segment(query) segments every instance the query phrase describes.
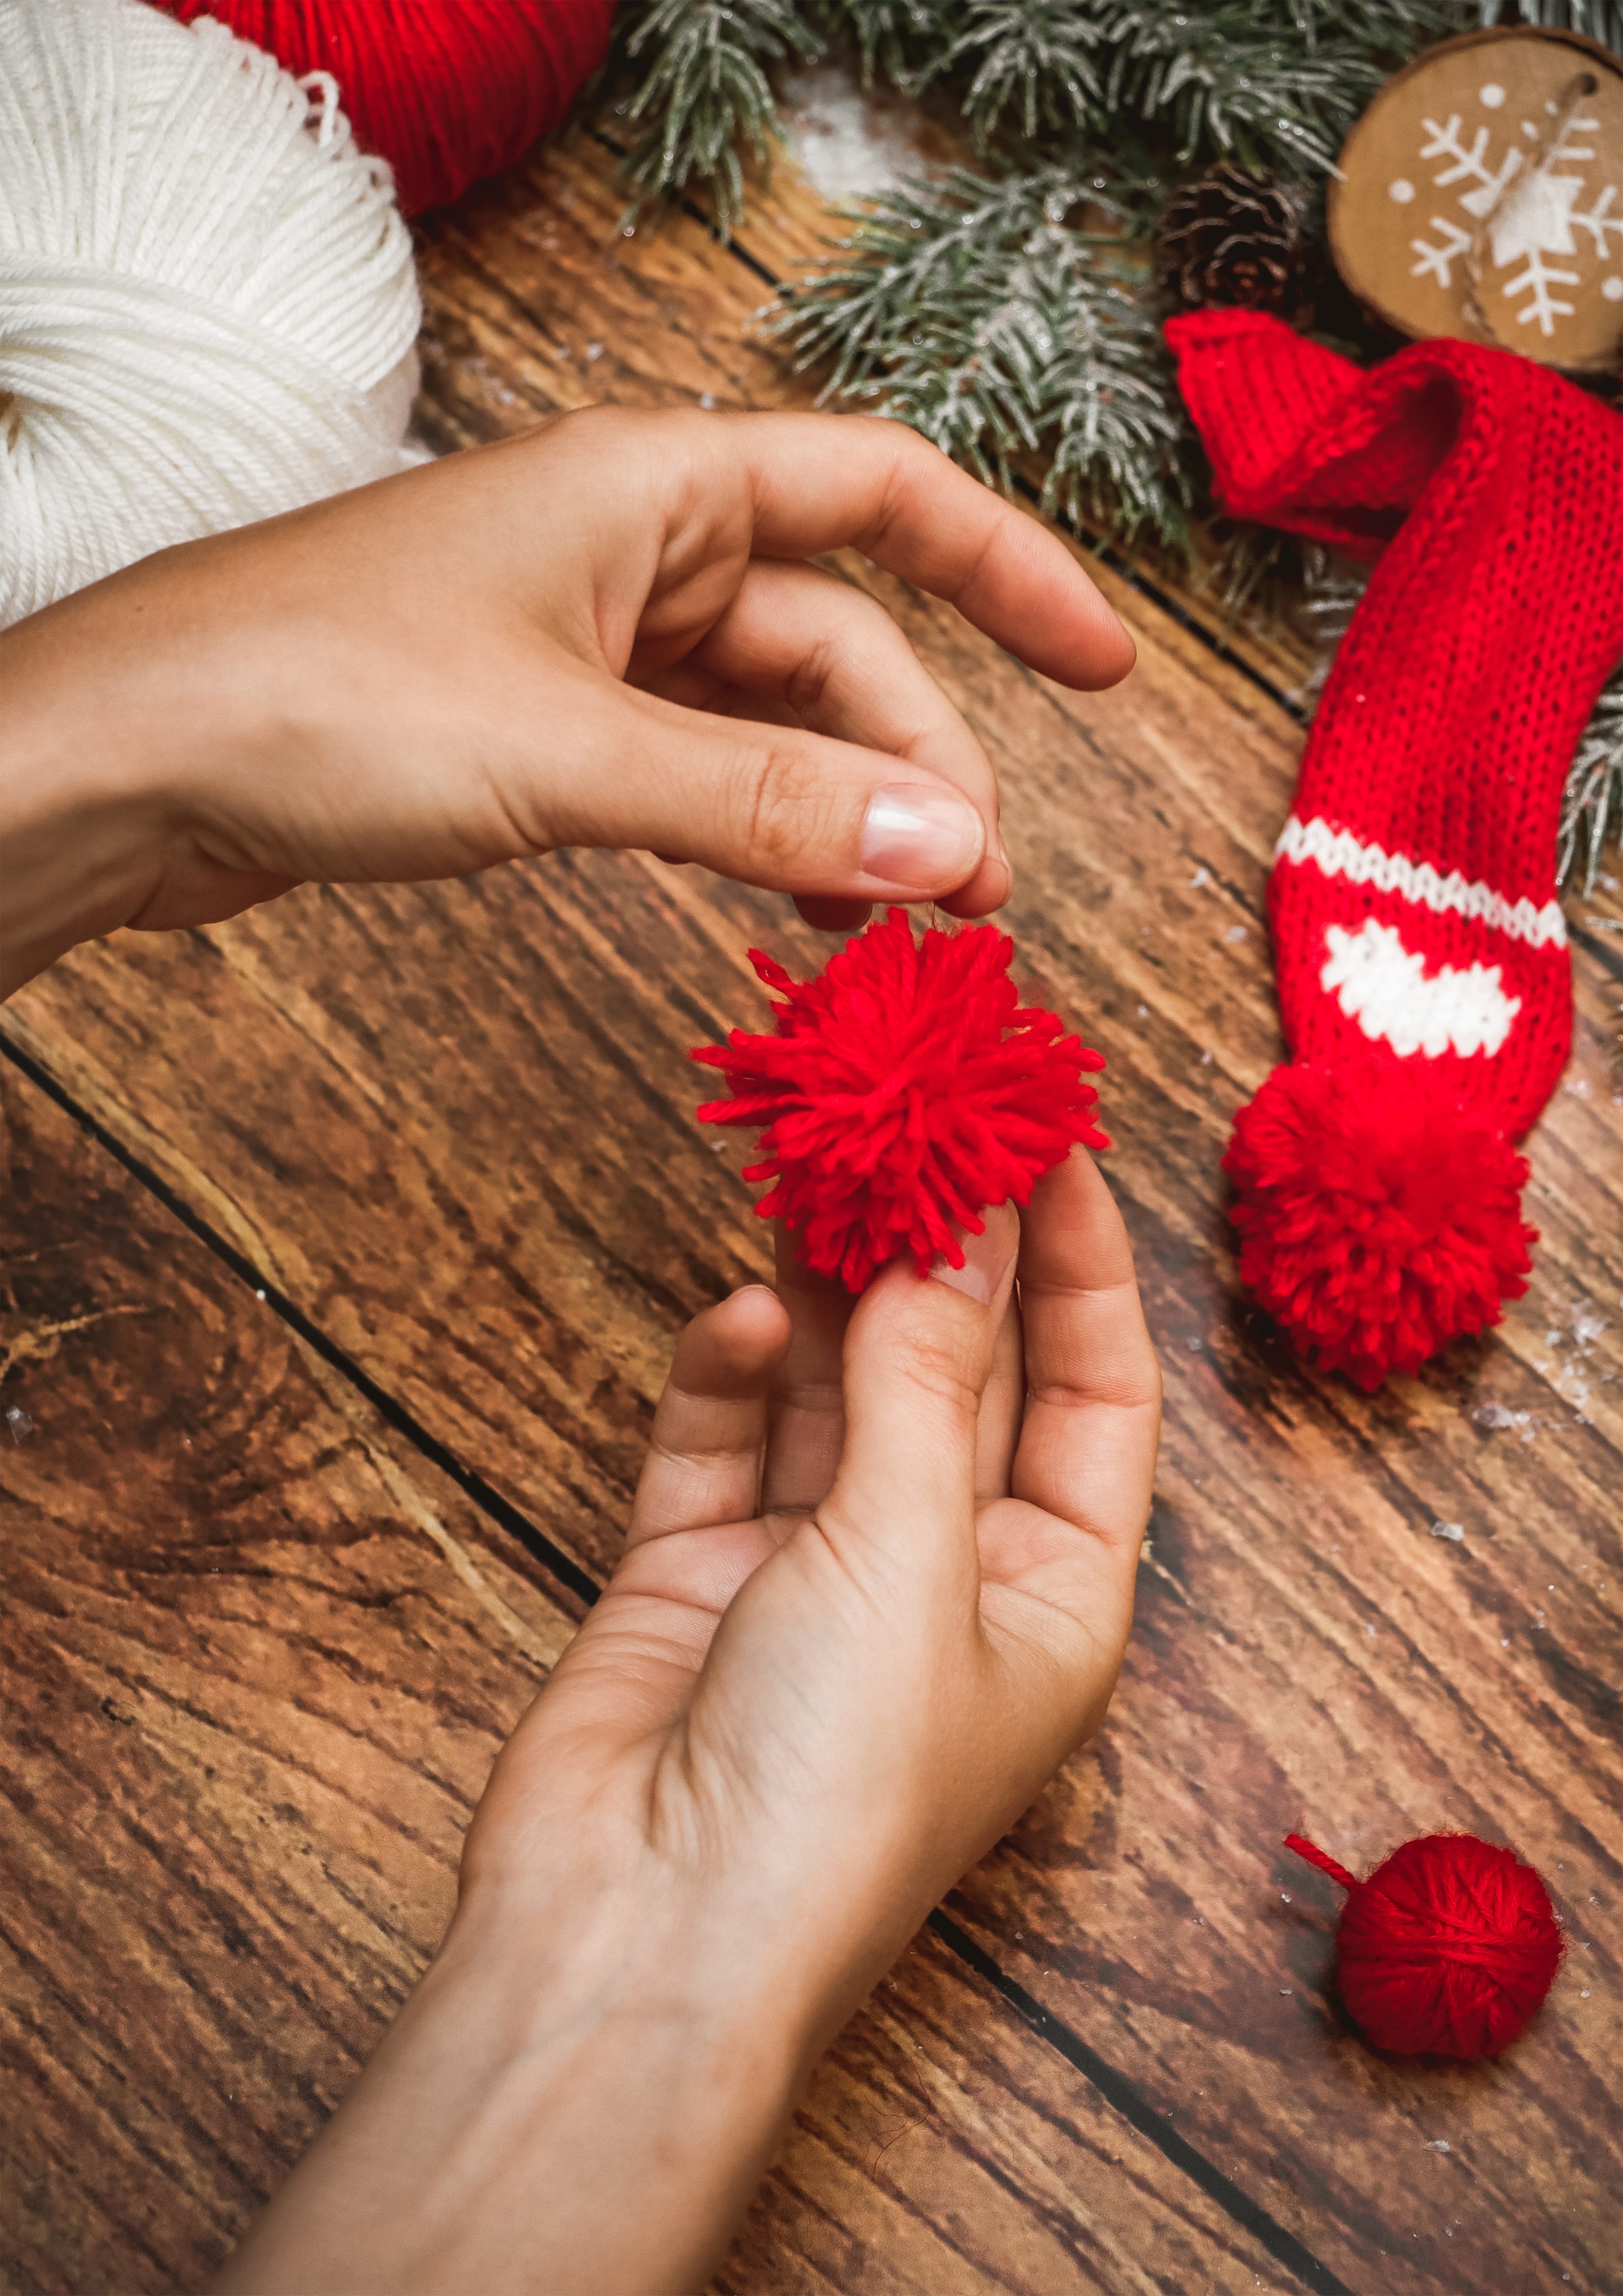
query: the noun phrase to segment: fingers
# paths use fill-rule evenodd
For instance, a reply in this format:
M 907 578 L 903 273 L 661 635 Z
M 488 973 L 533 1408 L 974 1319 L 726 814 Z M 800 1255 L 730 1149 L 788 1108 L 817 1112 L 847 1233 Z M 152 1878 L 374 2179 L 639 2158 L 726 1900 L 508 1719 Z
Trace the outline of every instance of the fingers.
M 762 1506 L 766 1513 L 810 1513 L 827 1495 L 838 1470 L 844 1438 L 843 1370 L 845 1337 L 855 1303 L 850 1294 L 835 1281 L 813 1275 L 800 1264 L 793 1238 L 780 1223 L 775 1228 L 776 1253 L 775 1288 L 790 1319 L 791 1337 L 774 1383 L 770 1409 L 770 1434 L 762 1485 Z
M 992 1370 L 981 1399 L 977 1439 L 975 1496 L 981 1503 L 1008 1496 L 1013 1459 L 1022 1421 L 1025 1398 L 1022 1324 L 1018 1300 L 1010 1299 L 995 1345 Z
M 693 1319 L 678 1341 L 672 1369 L 656 1410 L 652 1442 L 634 1503 L 627 1548 L 677 1532 L 746 1521 L 757 1513 L 762 1456 L 766 1435 L 768 1391 L 790 1340 L 788 1316 L 772 1291 L 752 1284 Z
M 752 564 L 732 603 L 684 666 L 772 702 L 787 704 L 808 731 L 891 754 L 962 789 L 987 824 L 988 850 L 976 877 L 945 903 L 956 915 L 981 915 L 1007 899 L 1012 880 L 999 832 L 996 779 L 982 745 L 923 667 L 897 624 L 874 600 L 833 577 L 803 565 Z
M 818 1513 L 819 1523 L 852 1557 L 905 1563 L 932 1573 L 954 1562 L 973 1565 L 976 1449 L 982 1397 L 992 1371 L 996 1338 L 1012 1292 L 1021 1223 L 1011 1207 L 989 1210 L 983 1235 L 965 1238 L 966 1266 L 957 1271 L 941 1266 L 922 1280 L 908 1259 L 897 1262 L 881 1273 L 857 1305 L 847 1336 L 844 1384 L 846 1441 L 833 1488 Z
M 873 906 L 866 902 L 815 896 L 796 897 L 795 906 L 804 921 L 818 931 L 848 934 L 858 930 L 870 920 Z
M 803 730 L 691 709 L 578 667 L 572 696 L 552 696 L 571 739 L 544 777 L 523 776 L 529 800 L 521 829 L 524 846 L 535 851 L 566 845 L 641 847 L 775 890 L 855 903 L 947 901 L 980 881 L 988 837 L 986 817 L 959 789 L 929 769 L 867 746 Z M 983 882 L 994 890 L 1007 880 L 995 872 Z
M 717 449 L 732 432 L 749 466 L 755 503 L 754 552 L 796 559 L 852 545 L 882 566 L 947 602 L 1029 666 L 1076 689 L 1093 690 L 1115 684 L 1131 669 L 1135 649 L 1119 619 L 1058 537 L 953 464 L 946 455 L 899 423 L 871 417 L 773 414 L 730 417 L 717 428 Z
M 1021 1298 L 1025 1335 L 1026 1415 L 1012 1477 L 1012 1493 L 1102 1541 L 1128 1561 L 1135 1558 L 1150 1505 L 1160 1422 L 1160 1372 L 1142 1313 L 1126 1231 L 1108 1188 L 1091 1159 L 1080 1149 L 1039 1183 L 1024 1221 L 1020 1267 Z
M 768 1446 L 762 1487 L 762 1506 L 767 1513 L 807 1513 L 814 1512 L 833 1485 L 844 1443 L 844 1339 L 857 1301 L 838 1282 L 809 1274 L 800 1263 L 791 1234 L 777 1224 L 775 1285 L 791 1321 L 791 1339 L 772 1388 Z M 1024 1382 L 1021 1317 L 1017 1304 L 1010 1300 L 997 1333 L 991 1372 L 981 1401 L 977 1435 L 975 1495 L 979 1501 L 1006 1495 L 1023 1412 Z

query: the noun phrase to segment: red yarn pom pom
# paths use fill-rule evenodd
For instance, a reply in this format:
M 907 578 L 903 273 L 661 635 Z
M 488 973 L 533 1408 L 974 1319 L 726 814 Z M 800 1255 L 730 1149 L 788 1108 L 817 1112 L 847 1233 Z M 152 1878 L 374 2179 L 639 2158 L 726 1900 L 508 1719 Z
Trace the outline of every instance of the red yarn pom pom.
M 911 1250 L 922 1275 L 939 1254 L 958 1267 L 964 1256 L 954 1227 L 982 1232 L 981 1210 L 1009 1200 L 1026 1204 L 1037 1180 L 1080 1142 L 1099 1149 L 1111 1144 L 1092 1119 L 1098 1095 L 1081 1078 L 1105 1063 L 1048 1012 L 1021 1007 L 1008 970 L 1014 944 L 990 925 L 952 934 L 929 929 L 916 945 L 906 912 L 899 907 L 847 944 L 816 980 L 798 984 L 770 957 L 750 951 L 758 978 L 784 995 L 771 1037 L 733 1030 L 725 1047 L 701 1046 L 691 1057 L 724 1070 L 733 1097 L 700 1107 L 701 1121 L 761 1128 L 762 1158 L 744 1176 L 778 1182 L 756 1209 L 803 1232 L 803 1264 L 859 1292 L 898 1252 Z
M 1239 1112 L 1224 1165 L 1236 1189 L 1231 1216 L 1241 1238 L 1240 1277 L 1286 1330 L 1299 1352 L 1372 1392 L 1392 1370 L 1410 1374 L 1450 1341 L 1499 1321 L 1502 1301 L 1522 1294 L 1537 1232 L 1521 1219 L 1520 1191 L 1529 1171 L 1490 1120 L 1423 1069 L 1352 1070 L 1307 1062 L 1275 1070 L 1252 1103 Z
M 1496 2054 L 1514 2041 L 1546 1997 L 1562 1955 L 1563 1939 L 1542 1879 L 1512 1851 L 1464 1834 L 1435 1834 L 1401 1844 L 1362 1882 L 1305 1838 L 1291 1833 L 1284 1843 L 1349 1891 L 1338 1930 L 1339 1982 L 1348 2012 L 1375 2046 L 1402 2054 L 1431 2054 L 1468 2060 Z
M 561 125 L 574 97 L 606 53 L 614 0 L 160 0 L 181 21 L 212 14 L 299 77 L 316 70 L 332 73 L 361 147 L 390 161 L 402 209 L 408 216 L 455 199 L 469 185 L 517 160 L 540 135 Z

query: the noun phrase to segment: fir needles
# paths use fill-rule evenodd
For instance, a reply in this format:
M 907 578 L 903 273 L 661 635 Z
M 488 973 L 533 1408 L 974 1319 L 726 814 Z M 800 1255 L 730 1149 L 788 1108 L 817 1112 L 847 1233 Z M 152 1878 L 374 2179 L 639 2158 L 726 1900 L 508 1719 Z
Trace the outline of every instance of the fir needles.
M 1008 485 L 1019 456 L 1045 454 L 1045 508 L 1063 507 L 1074 520 L 1104 512 L 1116 529 L 1176 545 L 1184 540 L 1192 487 L 1189 438 L 1146 283 L 1143 244 L 1131 237 L 1132 209 L 1082 166 L 1057 164 L 992 180 L 961 168 L 870 201 L 838 258 L 785 292 L 771 324 L 802 366 L 827 363 L 824 398 L 840 396 L 902 419 L 984 477 Z

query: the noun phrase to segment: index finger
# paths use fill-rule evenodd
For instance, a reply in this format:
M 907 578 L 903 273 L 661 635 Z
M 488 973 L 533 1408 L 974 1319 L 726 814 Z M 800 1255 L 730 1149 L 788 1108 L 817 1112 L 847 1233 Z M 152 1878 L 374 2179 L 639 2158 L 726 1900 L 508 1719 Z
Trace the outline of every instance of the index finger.
M 1027 1411 L 1012 1479 L 1012 1493 L 1121 1551 L 1135 1553 L 1149 1514 L 1160 1425 L 1161 1382 L 1159 1364 L 1142 1314 L 1127 1233 L 1109 1189 L 1086 1151 L 1077 1149 L 1038 1184 L 1023 1224 L 1018 1282 L 1026 1336 Z
M 742 440 L 755 504 L 754 553 L 799 559 L 849 545 L 882 567 L 947 603 L 1029 667 L 1070 687 L 1092 691 L 1116 684 L 1133 666 L 1136 649 L 1121 622 L 1057 535 L 955 464 L 943 452 L 899 422 L 874 416 L 776 414 L 727 416 L 724 425 Z

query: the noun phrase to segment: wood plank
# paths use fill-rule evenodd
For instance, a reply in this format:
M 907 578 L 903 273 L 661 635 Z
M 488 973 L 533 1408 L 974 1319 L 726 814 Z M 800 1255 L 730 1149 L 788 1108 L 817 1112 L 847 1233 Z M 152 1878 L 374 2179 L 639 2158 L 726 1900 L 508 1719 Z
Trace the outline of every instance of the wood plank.
M 1591 933 L 1579 945 L 1578 1054 L 1534 1141 L 1533 1210 L 1545 1232 L 1533 1290 L 1497 1334 L 1371 1400 L 1303 1377 L 1235 1290 L 1217 1163 L 1233 1109 L 1279 1054 L 1261 902 L 1268 850 L 1289 800 L 1298 735 L 1249 681 L 1126 588 L 1113 592 L 1140 639 L 1140 669 L 1116 695 L 1076 698 L 1025 675 L 936 606 L 874 579 L 999 762 L 1020 883 L 1011 914 L 1027 980 L 1107 1051 L 1111 1178 L 1127 1211 L 1168 1380 L 1168 1439 L 1134 1652 L 1108 1730 L 954 1901 L 955 1918 L 1336 2274 L 1359 2290 L 1614 2286 L 1620 2225 L 1610 2068 L 1617 2060 L 1617 1789 L 1619 1104 L 1605 1055 L 1619 995 L 1615 944 Z M 78 954 L 11 1007 L 5 1025 L 424 1421 L 594 1570 L 603 1569 L 670 1334 L 682 1314 L 766 1263 L 730 1144 L 718 1155 L 690 1128 L 684 1047 L 760 1010 L 742 951 L 763 937 L 791 964 L 815 963 L 819 947 L 771 901 L 635 857 L 561 856 L 464 887 L 296 896 L 256 917 L 171 942 L 120 939 Z M 1505 2065 L 1469 2073 L 1381 2064 L 1342 2032 L 1321 1986 L 1329 1891 L 1275 1857 L 1277 1835 L 1300 1823 L 1354 1864 L 1439 1821 L 1510 1832 L 1555 1884 L 1575 1942 L 1549 2013 Z M 600 340 L 582 395 L 700 394 L 749 356 L 681 298 L 701 254 L 673 234 L 595 269 L 578 179 L 527 173 L 486 195 L 489 238 L 444 243 L 434 290 L 442 349 L 430 395 L 447 438 L 514 423 Z
M 0 2279 L 8 2288 L 128 2291 L 192 2284 L 220 2257 L 369 2054 L 451 1909 L 460 1840 L 490 1763 L 573 1624 L 497 1532 L 381 1425 L 284 1327 L 6 1063 L 0 1075 L 4 1403 L 34 1423 L 28 1440 L 0 1431 L 4 1733 L 0 1919 Z
M 194 2284 L 214 2267 L 341 2095 L 429 1955 L 451 1906 L 461 1836 L 491 1759 L 573 1624 L 491 1526 L 10 1065 L 0 1070 L 0 1164 L 8 1182 L 0 1265 L 0 1396 L 34 1423 L 26 1441 L 0 1432 L 6 1535 L 0 1570 L 7 1726 L 0 1770 L 4 1893 L 0 1919 L 0 2284 L 9 2291 L 135 2292 Z M 968 2296 L 1183 2287 L 1253 2289 L 1267 2256 L 1203 2196 L 1168 2179 L 1160 2155 L 1055 2058 L 988 1986 L 927 1936 L 821 2069 L 780 2163 L 717 2286 L 728 2296 L 848 2287 L 855 2259 L 873 2296 Z

